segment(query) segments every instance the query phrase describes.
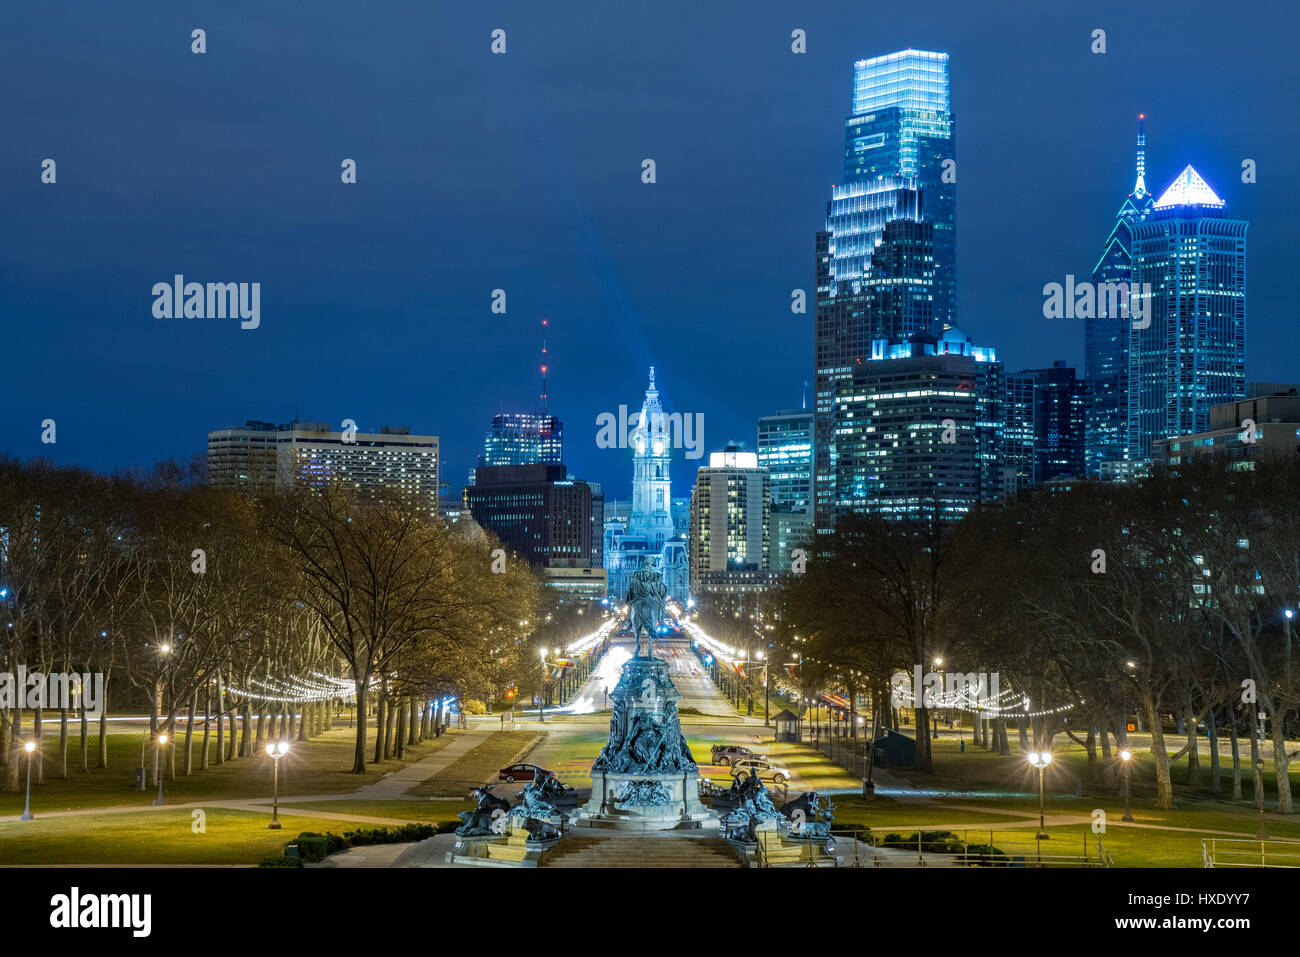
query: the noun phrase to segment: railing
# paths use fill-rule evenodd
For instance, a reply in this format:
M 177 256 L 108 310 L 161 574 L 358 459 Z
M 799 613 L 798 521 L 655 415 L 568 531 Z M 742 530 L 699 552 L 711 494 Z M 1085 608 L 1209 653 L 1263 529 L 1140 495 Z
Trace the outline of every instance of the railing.
M 844 861 L 844 866 L 861 867 L 866 863 L 859 851 L 859 842 L 870 845 L 870 841 L 858 836 L 863 832 L 855 831 L 839 831 L 831 830 L 830 835 L 836 851 L 842 850 L 842 841 L 847 841 L 851 843 L 853 851 L 851 861 Z
M 957 849 L 956 842 L 949 844 L 947 850 L 926 849 L 926 845 L 939 843 L 934 839 L 923 841 L 922 831 L 917 830 L 915 843 L 874 844 L 876 848 L 909 851 L 915 849 L 915 857 L 889 859 L 873 852 L 873 866 L 922 866 L 939 865 L 975 867 L 1113 867 L 1115 862 L 1100 840 L 1096 840 L 1096 854 L 1089 851 L 1089 831 L 1083 832 L 1081 853 L 1065 853 L 1055 850 L 1063 844 L 1058 828 L 1058 835 L 1044 847 L 1044 842 L 995 840 L 993 829 L 987 832 L 987 841 L 983 840 L 985 832 L 975 832 L 977 840 L 972 840 L 972 831 L 960 831 L 961 850 Z M 994 848 L 995 852 L 985 851 L 986 846 Z
M 1300 868 L 1300 842 L 1262 839 L 1232 839 L 1210 838 L 1202 840 L 1203 866 L 1207 868 L 1230 867 L 1265 868 Z
M 833 722 L 828 724 L 810 724 L 802 727 L 800 743 L 812 746 L 834 763 L 855 776 L 866 778 L 872 750 L 864 729 L 853 729 L 848 722 Z M 856 736 L 853 730 L 860 731 Z

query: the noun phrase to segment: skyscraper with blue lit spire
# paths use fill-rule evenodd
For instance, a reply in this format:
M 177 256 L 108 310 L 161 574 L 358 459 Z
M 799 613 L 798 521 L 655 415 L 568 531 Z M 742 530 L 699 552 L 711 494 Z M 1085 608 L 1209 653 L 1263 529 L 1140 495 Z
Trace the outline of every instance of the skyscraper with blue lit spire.
M 1084 376 L 1087 386 L 1084 449 L 1085 469 L 1088 475 L 1100 474 L 1102 462 L 1127 459 L 1128 370 L 1129 320 L 1123 317 L 1102 316 L 1085 318 Z M 1144 114 L 1139 114 L 1135 185 L 1121 204 L 1111 231 L 1090 276 L 1094 286 L 1110 283 L 1130 283 L 1132 276 L 1132 228 L 1148 216 L 1154 201 L 1145 184 L 1145 151 Z

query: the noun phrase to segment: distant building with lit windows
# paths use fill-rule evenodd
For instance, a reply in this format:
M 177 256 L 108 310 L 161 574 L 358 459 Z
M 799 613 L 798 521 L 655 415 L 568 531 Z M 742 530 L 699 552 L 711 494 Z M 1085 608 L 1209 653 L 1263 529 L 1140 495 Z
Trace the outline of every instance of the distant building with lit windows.
M 1003 369 L 993 349 L 977 346 L 955 328 L 938 337 L 917 334 L 904 341 L 880 340 L 872 344 L 871 357 L 836 385 L 833 447 L 835 508 L 839 512 L 876 513 L 886 518 L 903 519 L 936 516 L 943 520 L 957 520 L 981 504 L 994 502 L 1002 495 Z M 818 512 L 818 529 L 824 527 Z
M 1084 475 L 1084 444 L 1086 401 L 1085 383 L 1076 376 L 1075 370 L 1059 360 L 1051 368 L 1024 370 L 1006 376 L 1005 428 L 1003 436 L 1003 465 L 1014 470 L 1016 489 L 1036 485 L 1061 476 L 1075 477 Z
M 1104 462 L 1125 461 L 1128 453 L 1128 394 L 1130 315 L 1087 316 L 1084 320 L 1084 379 L 1086 383 L 1085 450 L 1085 470 L 1088 475 L 1101 475 Z M 1139 116 L 1134 187 L 1121 204 L 1100 256 L 1091 273 L 1091 281 L 1098 289 L 1104 284 L 1129 284 L 1132 280 L 1133 227 L 1144 220 L 1150 212 L 1155 200 L 1146 187 L 1144 114 Z
M 769 485 L 773 504 L 811 512 L 812 501 L 812 474 L 813 412 L 805 409 L 783 411 L 759 418 L 757 430 L 757 458 L 759 466 L 766 468 L 769 474 Z
M 632 498 L 626 513 L 617 509 L 605 519 L 603 537 L 603 561 L 606 573 L 608 596 L 621 602 L 625 599 L 631 579 L 647 557 L 663 576 L 669 599 L 684 607 L 689 598 L 689 562 L 685 530 L 676 526 L 674 518 L 676 500 L 671 497 L 670 467 L 672 447 L 669 416 L 663 411 L 651 366 L 648 388 L 630 436 L 633 469 Z
M 955 124 L 949 104 L 949 65 L 947 53 L 906 49 L 854 63 L 852 108 L 845 122 L 842 183 L 832 186 L 823 230 L 816 234 L 815 253 L 813 507 L 819 532 L 831 528 L 846 493 L 835 485 L 841 471 L 835 459 L 838 390 L 869 360 L 873 342 L 902 342 L 917 334 L 938 335 L 956 325 L 955 160 Z
M 1245 461 L 1277 453 L 1300 456 L 1300 386 L 1251 382 L 1246 399 L 1210 408 L 1207 430 L 1202 432 L 1156 440 L 1153 445 L 1153 460 L 1174 467 L 1191 458 L 1207 455 L 1221 455 L 1228 459 Z
M 464 489 L 465 503 L 475 521 L 483 528 L 495 534 L 505 547 L 521 556 L 529 565 L 539 568 L 601 569 L 602 562 L 603 495 L 599 485 L 569 477 L 565 465 L 536 464 L 516 466 L 486 466 L 476 470 L 476 483 Z M 603 587 L 604 574 L 598 576 Z
M 1132 226 L 1133 282 L 1145 301 L 1129 332 L 1128 428 L 1128 458 L 1134 462 L 1151 459 L 1154 443 L 1164 438 L 1208 432 L 1211 408 L 1245 398 L 1246 316 L 1246 221 L 1226 218 L 1223 202 L 1190 164 L 1155 202 L 1146 218 Z
M 353 488 L 365 500 L 393 494 L 437 516 L 439 485 L 439 437 L 411 434 L 409 428 L 384 426 L 377 432 L 341 432 L 324 423 L 297 422 L 276 426 L 266 422 L 248 421 L 244 427 L 211 431 L 208 435 L 208 481 L 212 487 L 253 492 L 263 488 L 316 487 L 335 482 Z
M 692 594 L 700 594 L 706 573 L 759 572 L 769 570 L 770 525 L 770 491 L 767 470 L 759 466 L 757 453 L 742 451 L 736 446 L 729 446 L 723 451 L 710 454 L 708 465 L 699 468 L 691 498 L 691 516 L 689 541 Z M 725 578 L 712 577 L 711 581 L 724 582 Z
M 564 461 L 563 424 L 557 417 L 544 412 L 535 413 L 501 412 L 493 417 L 489 431 L 485 434 L 483 451 L 478 456 L 477 467 L 543 464 L 560 464 Z M 473 470 L 471 470 L 470 484 L 474 483 Z

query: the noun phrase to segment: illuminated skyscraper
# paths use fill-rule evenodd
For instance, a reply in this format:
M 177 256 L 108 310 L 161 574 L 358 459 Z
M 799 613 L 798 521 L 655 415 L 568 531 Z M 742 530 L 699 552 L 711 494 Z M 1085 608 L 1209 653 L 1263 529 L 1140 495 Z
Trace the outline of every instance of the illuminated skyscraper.
M 811 512 L 813 413 L 809 410 L 788 410 L 759 418 L 757 434 L 757 463 L 768 470 L 772 504 Z
M 933 226 L 933 283 L 931 293 L 933 316 L 942 330 L 956 323 L 955 207 L 955 128 L 949 105 L 949 54 L 910 49 L 855 62 L 852 113 L 846 120 L 843 176 L 846 184 L 881 182 L 895 177 L 910 181 L 921 194 L 923 220 Z M 888 335 L 904 336 L 918 330 L 891 330 Z
M 1004 466 L 1014 470 L 1017 488 L 1040 484 L 1056 477 L 1081 477 L 1084 469 L 1084 429 L 1085 395 L 1084 383 L 1076 377 L 1075 370 L 1059 360 L 1050 368 L 1026 370 L 1007 376 L 1005 410 L 1007 422 L 1003 440 Z
M 993 502 L 1002 495 L 1003 369 L 992 349 L 977 346 L 955 328 L 938 337 L 917 334 L 904 341 L 879 340 L 873 344 L 871 357 L 836 384 L 835 467 L 836 511 L 872 512 L 891 519 L 937 518 L 957 521 L 980 504 Z M 823 511 L 818 511 L 818 528 L 823 527 Z
M 949 108 L 948 54 L 906 50 L 855 63 L 852 111 L 845 124 L 844 183 L 833 187 L 824 230 L 817 235 L 816 254 L 814 453 L 813 503 L 819 529 L 828 527 L 842 497 L 834 486 L 841 472 L 836 461 L 836 393 L 840 383 L 857 373 L 878 340 L 901 342 L 916 334 L 935 335 L 955 325 L 955 128 Z
M 1247 222 L 1224 217 L 1224 203 L 1190 164 L 1155 202 L 1146 218 L 1132 227 L 1133 283 L 1142 294 L 1144 310 L 1130 324 L 1127 430 L 1130 461 L 1150 460 L 1154 440 L 1205 432 L 1209 427 L 1210 408 L 1245 398 L 1246 264 Z
M 533 413 L 501 412 L 493 417 L 489 431 L 485 434 L 483 452 L 478 455 L 478 467 L 513 466 L 541 464 L 561 464 L 563 460 L 563 426 L 558 418 L 543 412 Z
M 1103 461 L 1121 461 L 1127 458 L 1128 371 L 1129 317 L 1102 316 L 1085 318 L 1084 377 L 1088 390 L 1085 432 L 1085 468 L 1089 475 L 1099 475 Z M 1130 283 L 1132 276 L 1132 227 L 1146 218 L 1155 202 L 1145 185 L 1145 147 L 1144 114 L 1140 114 L 1137 141 L 1135 186 L 1122 203 L 1101 255 L 1092 271 L 1091 280 L 1095 286 L 1110 283 Z

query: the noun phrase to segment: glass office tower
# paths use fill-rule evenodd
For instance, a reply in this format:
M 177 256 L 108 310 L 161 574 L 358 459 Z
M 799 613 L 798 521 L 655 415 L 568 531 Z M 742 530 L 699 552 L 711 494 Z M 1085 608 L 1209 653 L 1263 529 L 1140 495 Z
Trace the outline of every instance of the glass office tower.
M 814 450 L 814 506 L 818 529 L 828 528 L 843 505 L 861 500 L 856 477 L 842 495 L 836 485 L 846 474 L 836 461 L 836 394 L 840 383 L 860 372 L 876 340 L 903 341 L 914 335 L 936 335 L 955 326 L 955 166 L 955 132 L 949 107 L 948 54 L 906 50 L 855 63 L 852 111 L 845 124 L 844 183 L 833 187 L 824 231 L 817 234 L 816 263 Z
M 1239 400 L 1245 397 L 1246 253 L 1247 222 L 1225 218 L 1224 203 L 1189 164 L 1156 202 L 1145 220 L 1132 226 L 1133 281 L 1142 294 L 1150 319 L 1133 322 L 1129 331 L 1128 458 L 1136 462 L 1150 459 L 1154 440 L 1208 431 L 1210 407 Z
M 532 413 L 502 412 L 493 417 L 490 429 L 484 436 L 483 452 L 478 455 L 477 467 L 517 466 L 539 464 L 561 464 L 563 460 L 563 425 L 558 418 L 545 412 Z M 475 469 L 470 469 L 468 485 L 475 484 Z
M 1085 467 L 1088 475 L 1098 475 L 1104 462 L 1125 461 L 1128 450 L 1128 353 L 1130 322 L 1124 317 L 1102 316 L 1085 319 L 1084 377 L 1088 391 L 1085 433 Z M 1091 280 L 1095 286 L 1110 283 L 1130 283 L 1132 276 L 1132 226 L 1146 218 L 1155 202 L 1145 185 L 1145 147 L 1144 114 L 1140 114 L 1137 141 L 1135 185 L 1121 205 L 1100 257 L 1092 271 Z
M 948 54 L 910 49 L 854 63 L 853 111 L 845 123 L 844 183 L 868 182 L 895 177 L 911 179 L 923 195 L 924 219 L 933 225 L 934 263 L 933 295 L 934 315 L 942 331 L 956 323 L 955 206 L 955 131 L 949 105 Z
M 949 329 L 940 337 L 917 334 L 904 341 L 880 340 L 873 344 L 873 357 L 836 384 L 836 455 L 838 511 L 870 511 L 890 519 L 935 518 L 957 521 L 981 504 L 995 502 L 1003 493 L 1001 466 L 1005 424 L 1003 368 L 992 349 L 975 345 L 957 329 Z
M 813 414 L 808 410 L 789 410 L 758 418 L 757 447 L 758 464 L 769 471 L 772 504 L 811 512 Z

